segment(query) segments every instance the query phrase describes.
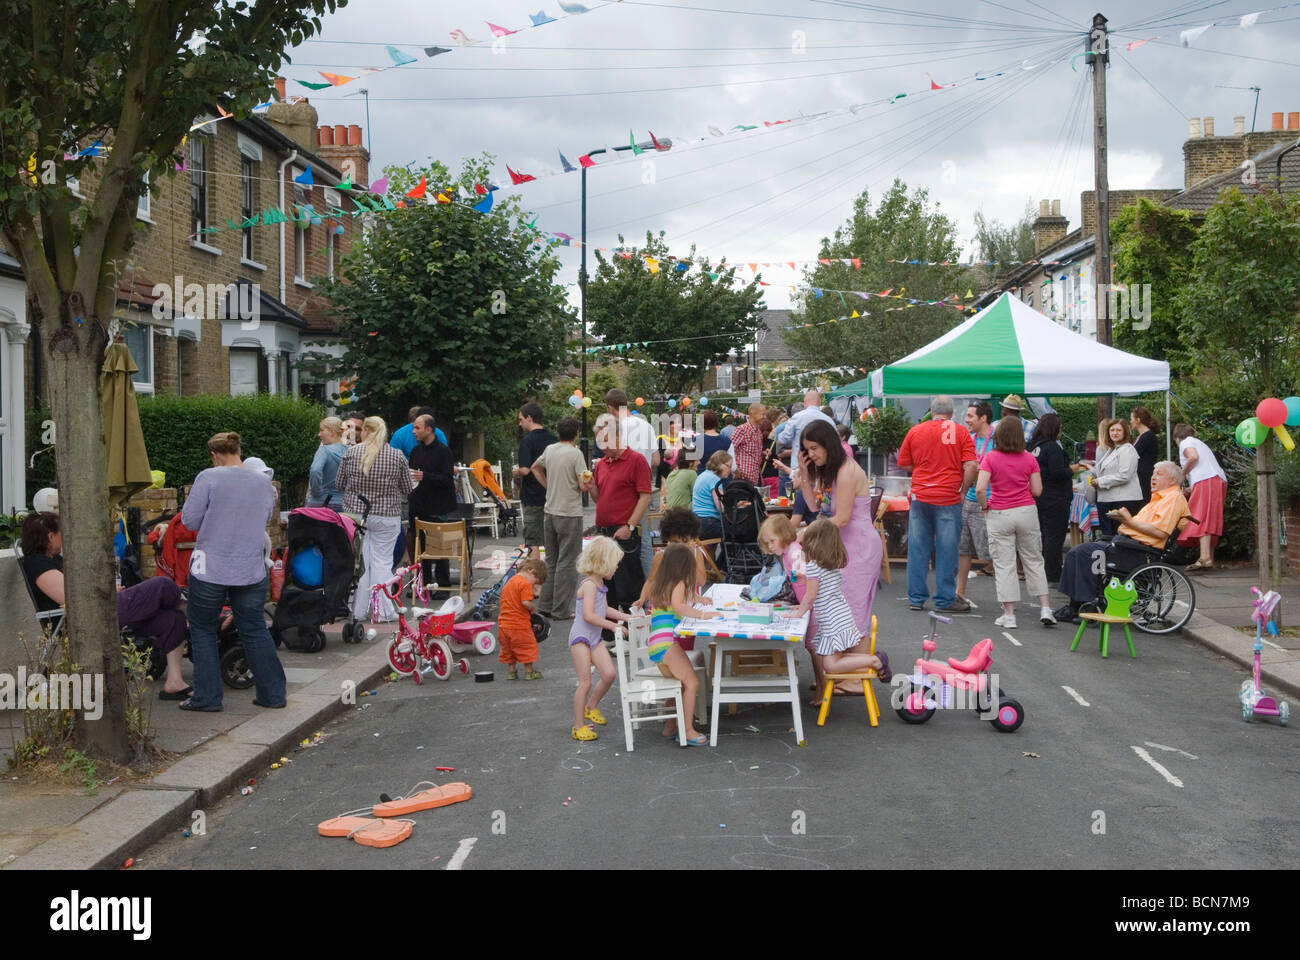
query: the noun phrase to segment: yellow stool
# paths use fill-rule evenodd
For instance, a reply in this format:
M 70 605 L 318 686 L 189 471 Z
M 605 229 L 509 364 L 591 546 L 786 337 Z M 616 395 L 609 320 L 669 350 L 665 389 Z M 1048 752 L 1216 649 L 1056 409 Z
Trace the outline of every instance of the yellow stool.
M 869 722 L 872 727 L 877 727 L 880 714 L 879 707 L 870 681 L 879 677 L 875 669 L 869 668 L 863 671 L 840 673 L 825 673 L 826 683 L 817 722 L 817 726 L 823 726 L 828 715 L 836 681 L 847 679 L 859 679 L 863 681 L 863 691 Z M 873 614 L 869 648 L 869 652 L 874 655 L 876 646 L 877 618 Z

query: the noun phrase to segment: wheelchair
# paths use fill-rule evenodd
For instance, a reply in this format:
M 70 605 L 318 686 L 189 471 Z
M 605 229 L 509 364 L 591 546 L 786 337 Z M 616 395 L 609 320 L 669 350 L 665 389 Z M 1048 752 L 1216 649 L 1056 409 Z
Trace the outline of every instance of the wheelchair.
M 1127 550 L 1146 555 L 1134 565 L 1130 562 L 1121 563 L 1111 560 L 1107 562 L 1107 577 L 1118 576 L 1133 582 L 1139 596 L 1130 611 L 1134 627 L 1145 633 L 1161 635 L 1177 632 L 1190 620 L 1195 608 L 1195 590 L 1190 580 L 1182 569 L 1176 538 L 1186 524 L 1182 524 L 1168 537 L 1163 547 L 1152 547 L 1126 537 L 1120 545 Z M 1191 517 L 1186 522 L 1195 522 Z M 1105 607 L 1102 601 L 1099 610 Z

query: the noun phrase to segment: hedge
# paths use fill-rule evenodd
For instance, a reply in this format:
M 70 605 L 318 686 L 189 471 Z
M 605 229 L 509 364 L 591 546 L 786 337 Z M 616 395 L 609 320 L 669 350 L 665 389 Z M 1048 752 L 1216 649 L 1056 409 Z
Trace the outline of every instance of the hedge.
M 260 457 L 273 469 L 282 489 L 282 510 L 302 501 L 313 457 L 319 444 L 319 420 L 327 414 L 319 405 L 301 398 L 262 393 L 235 397 L 209 395 L 188 397 L 161 396 L 139 399 L 140 418 L 152 469 L 165 471 L 167 486 L 175 487 L 190 484 L 200 471 L 212 466 L 206 443 L 213 434 L 224 431 L 240 433 L 243 455 Z

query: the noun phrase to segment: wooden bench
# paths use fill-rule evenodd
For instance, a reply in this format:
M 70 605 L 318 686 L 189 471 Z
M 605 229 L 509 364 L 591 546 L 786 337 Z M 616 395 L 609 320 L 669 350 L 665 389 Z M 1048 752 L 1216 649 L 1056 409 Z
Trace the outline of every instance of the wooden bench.
M 1108 658 L 1109 632 L 1111 624 L 1122 624 L 1128 648 L 1131 658 L 1136 659 L 1136 654 L 1130 630 L 1131 617 L 1118 617 L 1102 613 L 1080 612 L 1081 621 L 1070 648 L 1070 652 L 1074 652 L 1078 646 L 1089 621 L 1098 622 L 1101 626 L 1101 634 L 1099 646 L 1102 658 Z

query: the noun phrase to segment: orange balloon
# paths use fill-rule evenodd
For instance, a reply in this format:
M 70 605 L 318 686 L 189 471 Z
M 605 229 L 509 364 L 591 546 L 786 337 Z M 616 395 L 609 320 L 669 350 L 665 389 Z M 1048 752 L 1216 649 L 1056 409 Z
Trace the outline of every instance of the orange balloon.
M 645 400 L 641 397 L 637 397 L 635 400 L 635 405 L 639 407 L 644 405 Z
M 681 403 L 683 407 L 688 407 L 691 403 L 691 399 L 688 397 L 683 397 Z
M 575 389 L 572 394 L 580 398 L 583 396 L 583 391 L 580 389 L 576 389 Z

